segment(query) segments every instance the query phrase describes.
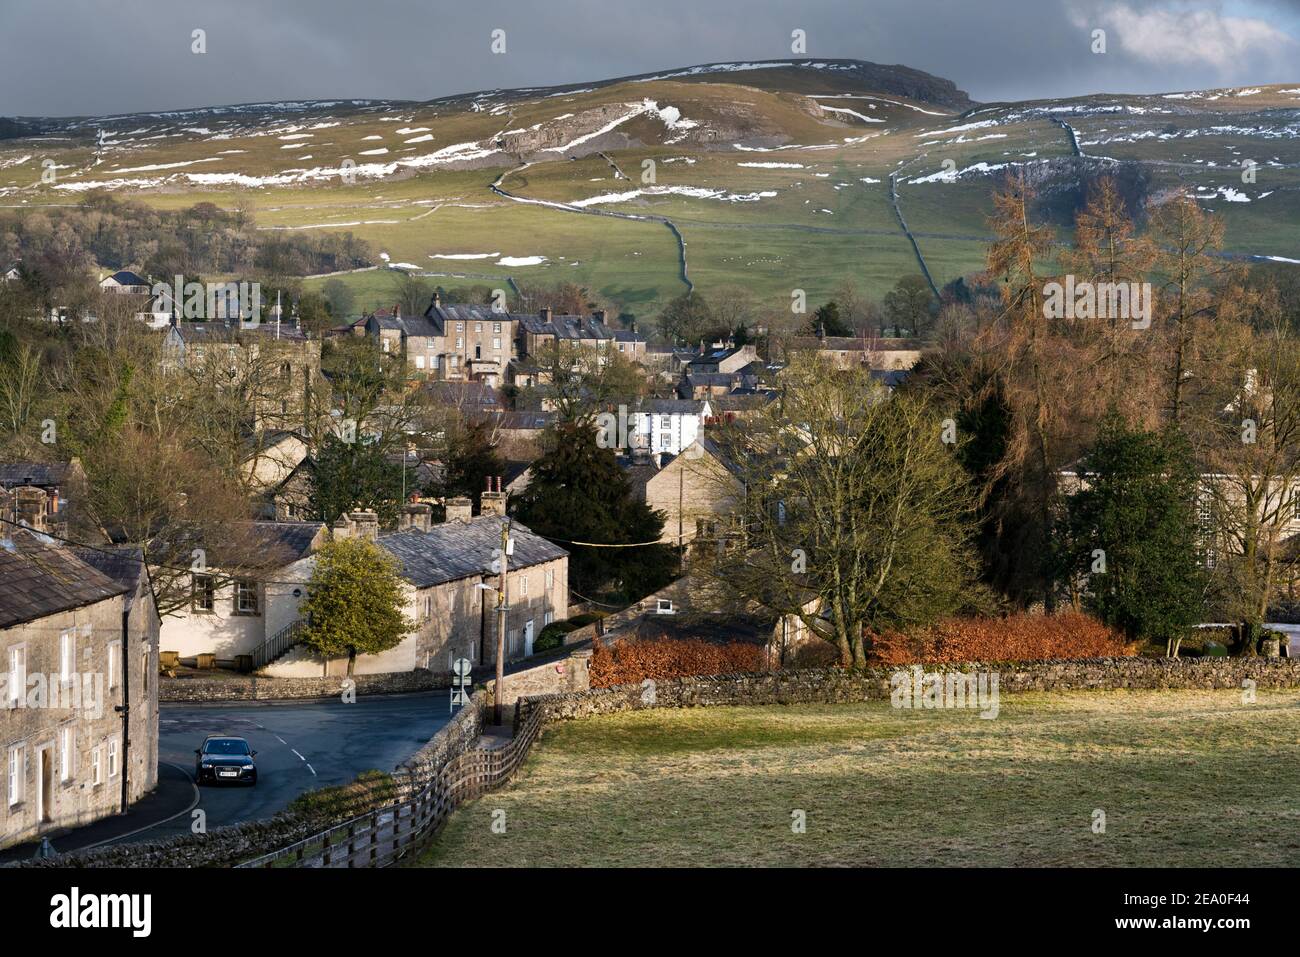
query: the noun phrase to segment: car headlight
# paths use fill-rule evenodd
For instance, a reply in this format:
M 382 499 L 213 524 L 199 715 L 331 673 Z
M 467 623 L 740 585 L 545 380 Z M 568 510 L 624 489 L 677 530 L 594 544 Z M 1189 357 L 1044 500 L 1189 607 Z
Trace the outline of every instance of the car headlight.
M 242 766 L 243 770 L 253 770 L 255 766 L 251 763 Z

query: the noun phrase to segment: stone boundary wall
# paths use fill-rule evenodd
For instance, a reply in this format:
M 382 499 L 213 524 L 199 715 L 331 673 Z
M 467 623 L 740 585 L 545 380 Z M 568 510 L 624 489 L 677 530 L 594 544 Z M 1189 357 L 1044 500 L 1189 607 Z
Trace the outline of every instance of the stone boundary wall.
M 374 808 L 356 808 L 338 817 L 298 814 L 286 810 L 265 821 L 249 822 L 215 829 L 205 834 L 180 836 L 158 841 L 110 845 L 79 853 L 75 852 L 46 861 L 23 861 L 8 865 L 12 867 L 105 867 L 109 868 L 228 867 L 312 837 L 327 828 L 344 822 Z M 483 691 L 478 691 L 468 703 L 414 755 L 391 772 L 399 790 L 396 801 L 404 801 L 427 783 L 435 771 L 452 758 L 472 748 L 479 734 L 483 709 L 489 703 Z
M 546 722 L 655 707 L 747 706 L 805 703 L 840 703 L 889 699 L 891 678 L 896 671 L 910 671 L 912 666 L 889 666 L 853 671 L 814 669 L 692 677 L 654 681 L 653 692 L 645 683 L 529 698 L 519 702 L 521 718 L 534 708 L 544 708 Z M 1077 690 L 1240 689 L 1244 680 L 1253 680 L 1259 689 L 1300 688 L 1300 659 L 1231 658 L 1159 659 L 1128 657 L 1005 663 L 975 663 L 921 666 L 925 673 L 997 673 L 1000 693 Z
M 345 681 L 353 681 L 356 695 L 407 693 L 450 688 L 451 674 L 419 669 L 412 671 L 362 675 L 288 678 L 257 676 L 210 678 L 159 678 L 159 701 L 165 703 L 227 701 L 284 700 L 338 697 L 343 694 Z
M 503 704 L 513 707 L 518 699 L 557 694 L 573 693 L 588 690 L 590 686 L 590 661 L 592 654 L 591 649 L 580 649 L 569 653 L 567 657 L 555 658 L 531 668 L 506 674 L 503 681 Z M 494 692 L 495 678 L 485 683 L 489 700 Z

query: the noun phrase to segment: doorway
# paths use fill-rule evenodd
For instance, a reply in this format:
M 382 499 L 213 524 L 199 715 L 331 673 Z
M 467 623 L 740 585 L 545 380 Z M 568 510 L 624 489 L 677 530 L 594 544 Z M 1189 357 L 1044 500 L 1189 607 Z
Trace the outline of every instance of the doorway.
M 534 620 L 530 619 L 525 623 L 524 630 L 524 656 L 527 657 L 533 655 L 534 631 Z

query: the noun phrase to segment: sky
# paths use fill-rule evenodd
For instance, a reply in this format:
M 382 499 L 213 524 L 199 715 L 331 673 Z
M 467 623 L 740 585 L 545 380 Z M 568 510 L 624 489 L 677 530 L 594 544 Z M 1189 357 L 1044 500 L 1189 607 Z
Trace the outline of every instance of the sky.
M 807 56 L 905 64 L 950 79 L 976 100 L 987 102 L 1110 92 L 1152 93 L 1284 82 L 1300 84 L 1300 0 L 560 0 L 24 0 L 0 0 L 0 115 L 98 115 L 280 100 L 352 98 L 426 99 L 486 89 L 575 83 L 711 62 L 791 58 L 792 31 L 804 31 Z M 493 52 L 493 31 L 504 31 L 504 52 Z M 203 30 L 205 52 L 195 52 L 194 31 Z M 1104 52 L 1094 52 L 1099 30 L 1104 32 Z

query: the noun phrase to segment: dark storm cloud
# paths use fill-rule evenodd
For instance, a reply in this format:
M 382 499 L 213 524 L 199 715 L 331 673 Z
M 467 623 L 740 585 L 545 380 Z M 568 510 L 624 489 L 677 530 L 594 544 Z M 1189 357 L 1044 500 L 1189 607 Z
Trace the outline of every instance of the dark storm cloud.
M 0 114 L 53 115 L 129 112 L 269 100 L 351 97 L 424 99 L 478 89 L 572 83 L 714 61 L 790 57 L 791 30 L 806 30 L 809 55 L 907 64 L 953 80 L 978 100 L 1018 99 L 1107 91 L 1145 92 L 1255 83 L 1300 81 L 1300 0 L 1193 2 L 1178 0 L 736 0 L 551 0 L 540 2 L 396 0 L 6 0 L 0 16 Z M 1098 56 L 1089 49 L 1093 29 L 1107 31 L 1107 53 Z M 505 29 L 507 54 L 490 53 L 490 32 Z M 194 29 L 206 30 L 207 54 L 190 53 Z

